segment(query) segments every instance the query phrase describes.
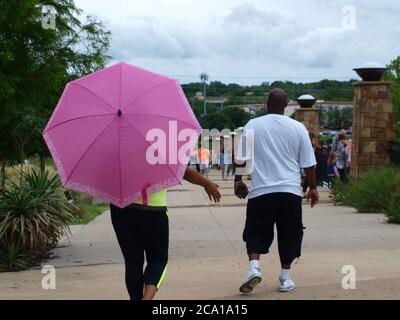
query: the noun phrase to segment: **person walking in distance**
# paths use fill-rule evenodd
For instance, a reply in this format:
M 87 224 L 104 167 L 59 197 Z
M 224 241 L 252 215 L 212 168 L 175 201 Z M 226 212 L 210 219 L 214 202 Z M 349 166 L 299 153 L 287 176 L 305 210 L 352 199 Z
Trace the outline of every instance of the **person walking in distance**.
M 347 143 L 346 138 L 344 134 L 340 134 L 339 136 L 339 140 L 337 148 L 337 160 L 336 165 L 338 169 L 340 177 L 340 181 L 343 183 L 347 183 L 347 176 L 348 156 Z
M 238 150 L 238 154 L 235 161 L 237 170 L 235 177 L 234 187 L 235 195 L 240 198 L 246 198 L 248 190 L 246 184 L 242 181 L 243 169 L 246 165 L 246 161 L 252 160 L 253 170 L 249 199 L 247 204 L 246 219 L 243 235 L 249 259 L 249 271 L 239 289 L 243 293 L 250 293 L 262 279 L 262 275 L 259 262 L 260 255 L 268 253 L 274 237 L 274 224 L 277 228 L 278 245 L 281 267 L 278 291 L 285 292 L 293 290 L 296 286 L 289 274 L 292 262 L 301 255 L 303 232 L 301 191 L 300 182 L 301 178 L 300 169 L 303 167 L 309 183 L 309 190 L 307 194 L 307 200 L 311 201 L 311 207 L 315 206 L 319 200 L 316 182 L 316 159 L 309 135 L 303 124 L 284 115 L 284 110 L 288 102 L 286 94 L 284 90 L 276 88 L 270 92 L 267 104 L 268 114 L 249 121 L 246 126 Z M 250 135 L 254 139 L 247 139 Z M 245 155 L 242 148 L 246 148 Z

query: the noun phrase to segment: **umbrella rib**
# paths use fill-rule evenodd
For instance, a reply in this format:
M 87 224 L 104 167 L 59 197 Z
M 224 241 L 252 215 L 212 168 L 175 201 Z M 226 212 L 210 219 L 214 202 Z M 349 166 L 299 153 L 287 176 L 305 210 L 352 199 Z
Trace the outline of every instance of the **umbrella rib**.
M 63 121 L 47 129 L 43 132 L 43 134 L 59 126 L 60 125 L 64 124 L 71 121 L 82 119 L 94 117 L 101 116 L 107 116 L 114 115 L 114 113 L 109 113 L 111 114 L 99 114 L 83 116 L 70 119 Z
M 101 97 L 99 96 L 94 92 L 88 88 L 84 86 L 83 86 L 80 84 L 73 82 L 72 82 L 69 84 L 77 86 L 87 91 L 97 98 L 101 100 L 107 105 L 114 111 L 116 111 L 116 109 L 108 102 Z
M 86 150 L 81 156 L 74 166 L 72 170 L 70 172 L 65 180 L 65 183 L 67 183 L 70 177 L 78 165 L 79 163 L 88 152 L 91 148 L 97 141 L 102 134 L 106 131 L 115 120 L 115 117 L 100 133 L 92 142 Z
M 130 126 L 132 128 L 143 138 L 144 138 L 144 139 L 149 146 L 152 146 L 148 140 L 147 142 L 147 140 L 143 134 L 130 122 L 128 118 L 125 117 L 127 121 L 127 122 Z M 173 174 L 175 178 L 178 178 L 176 174 L 170 167 L 167 161 L 163 158 L 162 158 L 165 162 L 167 165 L 167 166 L 169 169 Z
M 125 112 L 126 112 L 141 99 L 153 90 L 168 83 L 176 81 L 175 79 L 168 79 L 168 80 L 158 84 L 152 87 L 145 92 L 137 98 L 130 104 L 126 107 Z
M 157 115 L 157 117 L 162 118 L 170 119 L 175 120 L 177 120 L 184 123 L 188 125 L 194 129 L 197 129 L 194 125 L 184 120 L 178 119 L 171 117 L 163 115 Z M 128 113 L 127 115 L 143 116 L 146 117 L 154 117 L 154 115 L 145 114 L 135 113 Z
M 123 205 L 122 188 L 122 179 L 121 156 L 121 128 L 119 124 L 118 129 L 118 133 L 119 137 L 118 141 L 119 155 L 119 172 L 120 178 L 119 176 L 120 188 L 120 193 L 121 205 Z M 122 77 L 123 65 L 122 63 L 120 68 L 120 72 L 119 95 L 119 108 L 121 105 L 121 99 L 122 81 Z

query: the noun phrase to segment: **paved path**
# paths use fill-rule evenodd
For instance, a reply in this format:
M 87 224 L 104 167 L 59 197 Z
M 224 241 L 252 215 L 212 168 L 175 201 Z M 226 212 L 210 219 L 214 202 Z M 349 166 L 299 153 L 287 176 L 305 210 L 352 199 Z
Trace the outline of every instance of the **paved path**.
M 220 205 L 211 205 L 202 189 L 185 183 L 168 192 L 170 208 L 170 258 L 168 274 L 157 299 L 306 299 L 383 299 L 400 297 L 400 226 L 385 223 L 384 216 L 379 214 L 358 214 L 351 208 L 333 206 L 329 201 L 327 191 L 321 191 L 324 203 L 313 209 L 304 203 L 304 223 L 306 227 L 302 257 L 292 272 L 298 288 L 289 294 L 281 294 L 276 291 L 279 261 L 275 242 L 270 254 L 262 258 L 263 281 L 254 293 L 248 296 L 239 295 L 237 288 L 248 268 L 244 245 L 241 238 L 245 212 L 245 201 L 232 197 L 232 181 L 218 181 L 218 176 L 213 172 L 211 177 L 221 185 L 224 199 Z M 0 273 L 0 299 L 128 299 L 124 286 L 124 270 L 122 258 L 110 221 L 108 211 L 86 226 L 77 226 L 69 240 L 62 240 L 55 252 L 56 258 L 46 262 L 57 268 L 57 290 L 42 290 L 41 285 L 42 274 L 39 269 L 16 273 Z M 357 272 L 357 290 L 343 290 L 341 286 L 343 265 L 354 265 Z

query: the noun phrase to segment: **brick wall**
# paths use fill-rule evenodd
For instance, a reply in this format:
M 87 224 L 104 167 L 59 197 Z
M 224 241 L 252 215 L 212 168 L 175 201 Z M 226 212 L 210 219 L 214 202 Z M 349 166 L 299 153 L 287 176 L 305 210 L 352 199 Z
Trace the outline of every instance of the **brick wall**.
M 380 167 L 390 162 L 388 150 L 389 146 L 389 141 L 394 139 L 395 134 L 394 125 L 394 118 L 391 91 L 391 82 L 381 81 L 377 82 L 357 82 L 353 84 L 354 92 L 353 129 L 352 146 L 353 144 L 351 176 L 358 178 L 361 172 L 374 168 Z

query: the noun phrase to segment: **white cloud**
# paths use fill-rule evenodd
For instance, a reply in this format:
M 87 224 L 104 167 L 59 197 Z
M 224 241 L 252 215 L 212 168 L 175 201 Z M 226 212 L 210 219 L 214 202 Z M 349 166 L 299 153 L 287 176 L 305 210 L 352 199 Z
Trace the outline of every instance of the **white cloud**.
M 309 80 L 318 80 L 324 78 L 338 79 L 355 77 L 352 68 L 366 61 L 374 60 L 385 64 L 400 54 L 400 46 L 397 40 L 400 36 L 399 8 L 396 0 L 382 0 L 378 2 L 333 0 L 314 1 L 310 0 L 299 1 L 291 0 L 272 1 L 258 0 L 247 1 L 233 0 L 206 1 L 201 2 L 190 0 L 181 1 L 177 0 L 137 0 L 105 1 L 77 0 L 77 5 L 89 13 L 94 13 L 101 19 L 106 20 L 113 34 L 111 52 L 115 60 L 122 60 L 172 76 L 177 76 L 184 82 L 197 80 L 198 73 L 205 71 L 210 74 L 210 80 L 221 80 L 226 82 L 255 83 L 277 79 Z M 357 30 L 342 30 L 343 6 L 351 4 L 356 7 Z

